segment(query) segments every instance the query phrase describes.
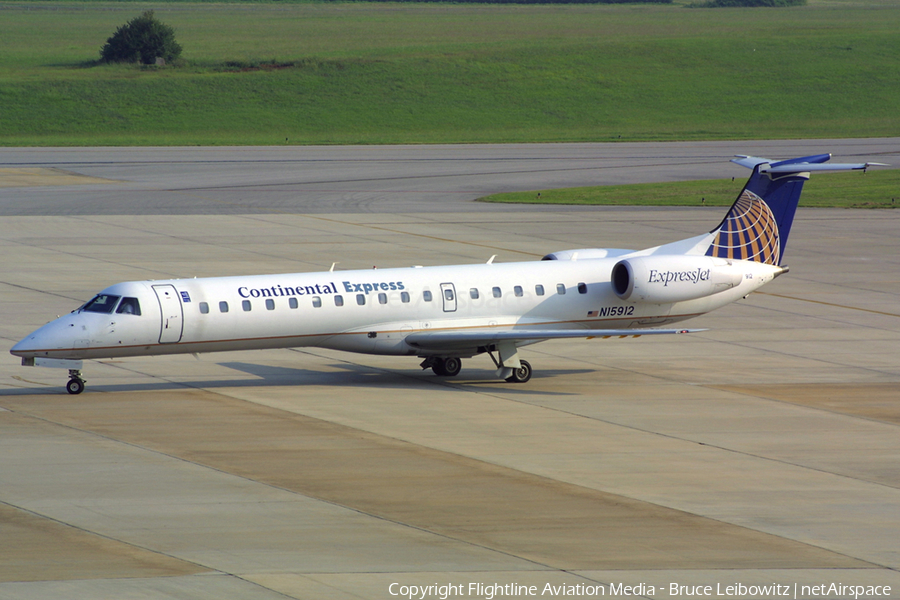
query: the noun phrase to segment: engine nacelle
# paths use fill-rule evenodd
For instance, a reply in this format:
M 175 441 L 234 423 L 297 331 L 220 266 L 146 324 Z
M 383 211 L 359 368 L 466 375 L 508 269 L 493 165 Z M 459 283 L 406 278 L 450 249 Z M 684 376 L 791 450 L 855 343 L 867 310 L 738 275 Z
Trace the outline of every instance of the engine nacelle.
M 691 300 L 708 296 L 727 290 L 739 285 L 743 278 L 743 272 L 728 259 L 704 256 L 665 255 L 636 257 L 621 260 L 613 267 L 611 282 L 614 291 L 619 298 L 630 301 L 663 304 Z

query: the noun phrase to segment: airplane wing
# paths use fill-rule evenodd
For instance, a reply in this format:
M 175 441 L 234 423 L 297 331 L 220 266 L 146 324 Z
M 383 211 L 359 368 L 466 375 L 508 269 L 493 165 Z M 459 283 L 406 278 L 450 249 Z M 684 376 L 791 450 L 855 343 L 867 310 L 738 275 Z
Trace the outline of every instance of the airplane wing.
M 429 351 L 449 351 L 490 346 L 505 342 L 511 342 L 518 345 L 556 339 L 579 338 L 593 339 L 599 337 L 605 339 L 613 338 L 638 337 L 645 335 L 692 333 L 706 331 L 706 329 L 595 329 L 540 330 L 511 329 L 498 331 L 466 330 L 436 331 L 416 332 L 405 337 L 406 343 L 416 348 Z

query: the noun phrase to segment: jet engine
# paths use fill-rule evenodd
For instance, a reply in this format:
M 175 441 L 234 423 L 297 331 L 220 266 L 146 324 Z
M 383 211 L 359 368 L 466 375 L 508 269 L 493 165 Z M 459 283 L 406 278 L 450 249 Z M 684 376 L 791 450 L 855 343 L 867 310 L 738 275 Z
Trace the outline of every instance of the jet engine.
M 743 278 L 743 272 L 730 260 L 722 258 L 703 256 L 670 255 L 656 256 L 651 255 L 620 260 L 612 269 L 611 282 L 615 294 L 621 299 L 636 302 L 663 304 L 691 300 L 712 295 L 732 288 L 740 284 Z

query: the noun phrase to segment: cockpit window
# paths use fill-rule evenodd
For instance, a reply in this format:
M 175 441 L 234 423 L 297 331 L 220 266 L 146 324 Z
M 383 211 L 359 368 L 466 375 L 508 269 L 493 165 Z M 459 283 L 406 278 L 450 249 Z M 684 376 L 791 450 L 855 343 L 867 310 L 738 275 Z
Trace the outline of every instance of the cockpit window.
M 86 312 L 107 313 L 112 313 L 113 309 L 120 298 L 119 296 L 103 294 L 99 294 L 83 306 L 81 310 Z
M 119 304 L 116 310 L 116 314 L 130 314 L 140 316 L 141 314 L 140 306 L 137 298 L 124 297 Z

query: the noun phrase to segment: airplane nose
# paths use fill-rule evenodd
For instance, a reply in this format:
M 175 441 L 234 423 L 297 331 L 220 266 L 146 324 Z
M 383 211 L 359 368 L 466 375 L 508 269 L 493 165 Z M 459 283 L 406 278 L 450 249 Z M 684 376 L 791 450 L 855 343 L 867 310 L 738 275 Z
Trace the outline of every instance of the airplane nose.
M 16 356 L 25 357 L 29 356 L 29 352 L 33 349 L 33 336 L 29 336 L 15 344 L 10 351 L 11 354 Z
M 32 357 L 36 356 L 39 350 L 47 350 L 49 349 L 45 339 L 46 335 L 42 335 L 43 328 L 33 332 L 17 343 L 10 349 L 10 353 L 16 356 L 25 357 Z
M 69 350 L 73 347 L 72 341 L 73 324 L 68 322 L 66 316 L 61 319 L 55 320 L 34 331 L 14 345 L 10 350 L 11 354 L 25 358 L 43 356 L 50 356 L 54 351 Z

